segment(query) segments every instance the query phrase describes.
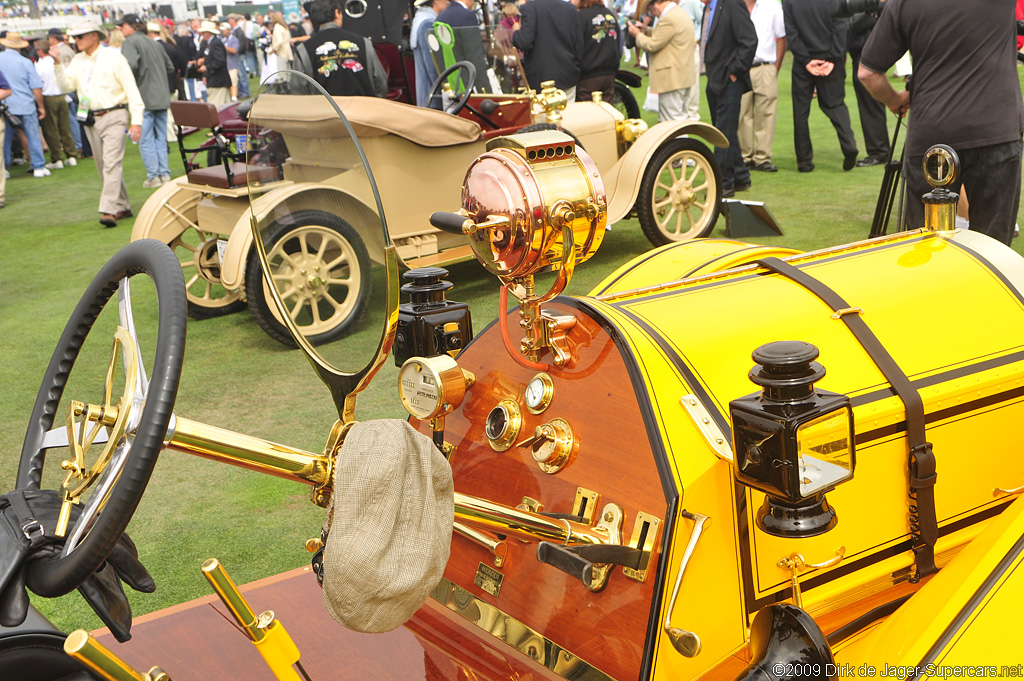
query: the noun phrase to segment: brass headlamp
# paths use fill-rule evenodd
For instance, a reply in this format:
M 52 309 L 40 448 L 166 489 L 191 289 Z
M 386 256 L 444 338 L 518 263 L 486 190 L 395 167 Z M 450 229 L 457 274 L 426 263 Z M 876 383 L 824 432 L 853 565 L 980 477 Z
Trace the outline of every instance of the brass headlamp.
M 550 349 L 556 365 L 563 365 L 571 359 L 563 336 L 576 320 L 548 315 L 539 306 L 564 291 L 575 266 L 594 255 L 604 237 L 607 220 L 607 197 L 599 171 L 590 156 L 567 135 L 557 131 L 545 131 L 492 139 L 485 152 L 471 164 L 463 184 L 462 209 L 457 213 L 435 213 L 430 220 L 435 227 L 468 236 L 475 255 L 487 270 L 496 275 L 521 302 L 522 327 L 528 332 L 518 347 L 534 363 Z M 550 271 L 559 273 L 549 291 L 539 295 L 534 291 L 534 275 Z

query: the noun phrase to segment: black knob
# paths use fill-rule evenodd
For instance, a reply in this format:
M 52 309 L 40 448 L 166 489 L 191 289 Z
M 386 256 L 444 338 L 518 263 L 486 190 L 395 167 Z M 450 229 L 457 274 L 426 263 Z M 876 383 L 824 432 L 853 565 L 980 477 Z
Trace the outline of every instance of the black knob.
M 401 292 L 411 296 L 411 302 L 415 305 L 437 303 L 445 303 L 444 292 L 453 287 L 452 283 L 441 278 L 449 275 L 446 269 L 438 267 L 423 267 L 411 269 L 403 274 L 403 279 L 410 281 L 401 287 Z
M 752 359 L 757 363 L 749 373 L 750 380 L 763 388 L 762 396 L 764 400 L 773 402 L 796 403 L 804 401 L 813 395 L 813 384 L 822 378 L 826 373 L 824 367 L 819 363 L 814 361 L 819 355 L 818 349 L 812 344 L 801 341 L 777 341 L 760 346 L 752 354 Z

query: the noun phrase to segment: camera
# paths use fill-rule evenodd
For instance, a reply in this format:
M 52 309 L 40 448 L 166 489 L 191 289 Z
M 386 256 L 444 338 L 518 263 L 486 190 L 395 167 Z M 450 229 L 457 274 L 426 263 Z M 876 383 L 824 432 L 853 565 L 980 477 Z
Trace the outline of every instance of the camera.
M 850 17 L 860 13 L 866 13 L 878 16 L 885 4 L 885 0 L 840 0 L 838 9 L 834 12 L 833 16 L 838 17 Z

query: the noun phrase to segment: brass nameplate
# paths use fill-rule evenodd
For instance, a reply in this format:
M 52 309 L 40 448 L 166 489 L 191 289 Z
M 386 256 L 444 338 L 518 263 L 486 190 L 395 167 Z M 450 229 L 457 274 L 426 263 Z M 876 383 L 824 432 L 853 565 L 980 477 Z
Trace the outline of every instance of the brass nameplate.
M 473 583 L 496 598 L 499 595 L 503 578 L 502 574 L 493 568 L 481 562 L 478 567 L 476 575 Z

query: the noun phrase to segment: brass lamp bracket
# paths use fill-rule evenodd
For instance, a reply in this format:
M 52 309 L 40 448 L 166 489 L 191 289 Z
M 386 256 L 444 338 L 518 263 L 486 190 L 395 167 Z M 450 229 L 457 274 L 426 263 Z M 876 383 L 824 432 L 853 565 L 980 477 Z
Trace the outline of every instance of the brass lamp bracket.
M 810 569 L 819 569 L 831 567 L 837 565 L 843 560 L 846 550 L 845 546 L 840 546 L 835 552 L 835 556 L 820 563 L 808 563 L 801 554 L 795 552 L 778 560 L 777 564 L 779 568 L 791 571 L 791 585 L 793 593 L 793 601 L 796 606 L 802 608 L 802 596 L 799 581 L 799 572 Z
M 694 394 L 686 394 L 681 399 L 682 405 L 717 456 L 729 462 L 733 462 L 734 455 L 729 441 L 711 417 L 710 413 L 701 401 Z

